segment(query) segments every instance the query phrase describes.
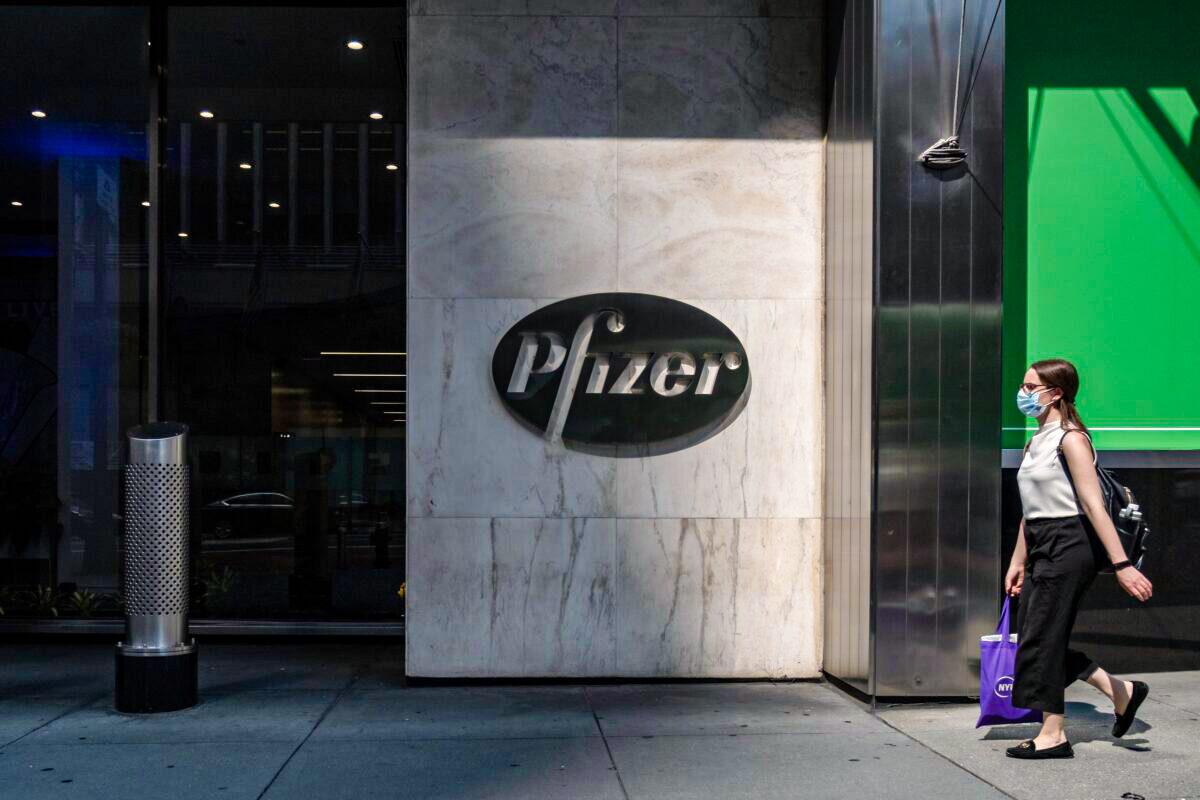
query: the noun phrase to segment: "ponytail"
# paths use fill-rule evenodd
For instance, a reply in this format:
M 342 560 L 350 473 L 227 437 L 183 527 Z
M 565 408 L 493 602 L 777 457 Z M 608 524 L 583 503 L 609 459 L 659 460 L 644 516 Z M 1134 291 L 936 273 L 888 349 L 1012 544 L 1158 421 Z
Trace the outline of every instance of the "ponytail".
M 1062 395 L 1057 401 L 1064 423 L 1063 428 L 1071 427 L 1087 432 L 1087 427 L 1082 420 L 1075 405 L 1075 401 L 1080 383 L 1077 370 L 1071 362 L 1057 357 L 1034 362 L 1031 366 L 1038 375 L 1040 379 L 1047 387 L 1060 389 Z
M 1070 427 L 1082 430 L 1086 432 L 1088 431 L 1087 427 L 1082 420 L 1074 403 L 1073 400 L 1067 400 L 1065 394 L 1058 402 L 1063 419 L 1070 423 Z

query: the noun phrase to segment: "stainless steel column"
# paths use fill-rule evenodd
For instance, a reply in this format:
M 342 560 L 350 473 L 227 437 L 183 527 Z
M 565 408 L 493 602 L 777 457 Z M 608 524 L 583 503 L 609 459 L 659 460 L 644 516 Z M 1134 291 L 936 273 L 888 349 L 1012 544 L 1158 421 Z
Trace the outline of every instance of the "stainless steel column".
M 126 629 L 124 641 L 117 644 L 117 678 L 116 705 L 120 711 L 145 712 L 175 710 L 196 704 L 196 648 L 188 629 L 190 567 L 189 548 L 189 469 L 187 461 L 187 426 L 177 423 L 161 422 L 135 427 L 128 432 L 129 458 L 124 477 L 125 494 L 123 576 Z
M 997 4 L 967 4 L 959 97 L 954 90 L 962 7 L 948 3 L 929 5 L 836 0 L 827 5 L 828 105 L 826 148 L 825 350 L 824 673 L 844 686 L 872 698 L 974 696 L 979 692 L 979 637 L 994 630 L 1002 597 L 1000 582 L 1001 283 L 1002 255 L 1004 18 Z M 939 138 L 957 132 L 968 154 L 967 163 L 953 170 L 930 171 L 917 162 L 918 154 Z M 962 129 L 953 130 L 956 102 Z

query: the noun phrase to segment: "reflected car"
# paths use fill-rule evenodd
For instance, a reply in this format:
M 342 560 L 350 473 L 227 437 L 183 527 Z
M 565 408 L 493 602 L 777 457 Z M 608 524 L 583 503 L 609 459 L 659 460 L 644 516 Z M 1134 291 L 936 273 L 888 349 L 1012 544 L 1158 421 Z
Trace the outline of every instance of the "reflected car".
M 334 515 L 338 529 L 343 534 L 350 533 L 371 536 L 377 534 L 386 534 L 389 527 L 389 516 L 387 507 L 374 504 L 362 493 L 356 492 L 342 493 L 337 496 Z
M 206 537 L 218 539 L 241 538 L 256 538 L 266 536 L 290 535 L 293 529 L 294 501 L 288 495 L 272 492 L 256 492 L 236 495 L 212 502 L 202 507 L 201 512 L 202 534 Z

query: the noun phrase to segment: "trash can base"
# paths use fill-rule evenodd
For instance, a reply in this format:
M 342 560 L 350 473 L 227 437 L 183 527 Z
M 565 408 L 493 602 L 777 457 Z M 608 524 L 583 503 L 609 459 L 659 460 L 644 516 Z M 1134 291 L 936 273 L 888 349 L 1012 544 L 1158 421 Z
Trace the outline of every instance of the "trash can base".
M 117 647 L 115 703 L 115 710 L 126 713 L 153 713 L 180 710 L 194 706 L 198 700 L 198 651 L 194 644 L 189 652 L 155 656 L 131 655 Z

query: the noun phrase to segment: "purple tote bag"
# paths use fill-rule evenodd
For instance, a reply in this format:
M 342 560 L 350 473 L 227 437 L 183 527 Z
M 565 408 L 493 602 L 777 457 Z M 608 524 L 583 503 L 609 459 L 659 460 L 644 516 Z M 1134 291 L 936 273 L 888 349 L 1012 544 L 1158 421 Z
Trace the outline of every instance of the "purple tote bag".
M 1010 596 L 1006 594 L 999 623 L 994 634 L 981 636 L 980 645 L 980 714 L 976 726 L 1042 721 L 1042 710 L 1015 707 L 1011 700 L 1015 669 L 1015 658 L 1018 646 L 1017 633 L 1010 633 Z

